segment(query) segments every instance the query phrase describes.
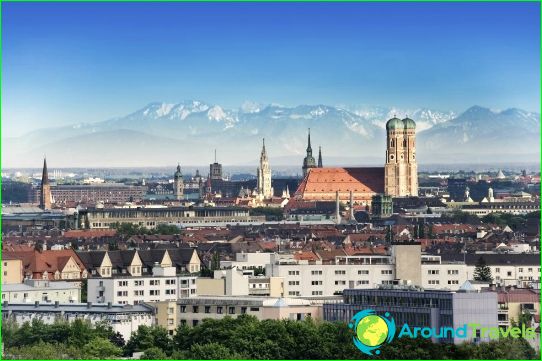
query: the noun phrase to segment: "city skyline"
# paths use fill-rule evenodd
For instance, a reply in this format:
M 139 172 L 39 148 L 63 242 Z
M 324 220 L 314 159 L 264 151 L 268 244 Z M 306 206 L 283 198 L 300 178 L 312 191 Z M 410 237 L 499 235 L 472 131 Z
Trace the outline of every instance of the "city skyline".
M 198 99 L 232 108 L 239 107 L 247 101 L 266 104 L 275 102 L 289 106 L 301 104 L 322 104 L 356 106 L 363 104 L 393 106 L 404 108 L 426 107 L 460 112 L 475 104 L 500 109 L 514 107 L 539 112 L 539 3 L 512 4 L 421 4 L 311 4 L 304 7 L 294 4 L 169 4 L 157 7 L 152 4 L 3 4 L 3 71 L 2 128 L 4 137 L 19 136 L 35 129 L 86 122 L 96 122 L 127 114 L 152 101 L 178 102 L 184 99 Z

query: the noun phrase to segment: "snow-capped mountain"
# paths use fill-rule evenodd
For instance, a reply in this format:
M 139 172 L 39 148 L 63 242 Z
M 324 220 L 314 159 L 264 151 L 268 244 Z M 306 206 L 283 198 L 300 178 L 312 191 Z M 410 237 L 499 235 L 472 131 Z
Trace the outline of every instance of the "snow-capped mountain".
M 35 166 L 44 153 L 59 166 L 115 166 L 187 164 L 192 165 L 209 163 L 212 159 L 213 150 L 217 149 L 220 161 L 227 164 L 250 164 L 257 159 L 263 137 L 272 162 L 274 158 L 282 160 L 291 159 L 292 164 L 301 164 L 307 145 L 307 128 L 311 129 L 312 148 L 315 155 L 321 145 L 325 164 L 327 159 L 357 159 L 360 165 L 383 164 L 384 158 L 386 120 L 394 116 L 403 117 L 408 116 L 417 122 L 418 136 L 418 159 L 422 162 L 447 162 L 470 161 L 475 156 L 481 161 L 494 158 L 498 154 L 511 154 L 525 160 L 538 160 L 539 146 L 540 115 L 513 108 L 499 112 L 476 106 L 456 117 L 455 113 L 423 108 L 409 110 L 381 107 L 350 108 L 324 105 L 302 105 L 291 107 L 274 104 L 268 105 L 246 102 L 237 109 L 229 109 L 219 105 L 192 100 L 174 104 L 155 102 L 125 116 L 94 123 L 78 123 L 71 126 L 39 129 L 17 138 L 4 138 L 3 143 L 3 166 L 8 167 Z

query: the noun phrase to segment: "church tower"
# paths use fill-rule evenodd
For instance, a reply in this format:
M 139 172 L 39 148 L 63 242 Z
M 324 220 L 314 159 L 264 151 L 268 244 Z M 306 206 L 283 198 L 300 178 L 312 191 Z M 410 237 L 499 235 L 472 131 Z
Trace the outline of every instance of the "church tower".
M 42 176 L 40 192 L 40 203 L 39 207 L 44 210 L 51 209 L 52 201 L 52 196 L 48 177 L 48 173 L 46 159 L 44 158 L 43 168 L 42 172 Z
M 180 200 L 184 198 L 184 183 L 183 176 L 182 174 L 180 165 L 178 165 L 175 173 L 174 174 L 174 195 L 177 200 Z
M 321 146 L 319 146 L 318 164 L 318 168 L 322 168 L 323 166 L 322 157 Z
M 310 137 L 310 129 L 309 127 L 308 136 L 308 145 L 306 151 L 306 157 L 304 158 L 302 170 L 303 170 L 303 176 L 305 177 L 307 174 L 310 168 L 315 168 L 316 166 L 316 162 L 312 154 L 311 140 Z
M 260 158 L 260 166 L 257 170 L 257 186 L 258 194 L 265 199 L 271 198 L 273 195 L 271 184 L 271 172 L 268 159 L 266 152 L 265 145 L 265 139 L 263 139 L 263 145 Z
M 418 181 L 415 142 L 416 124 L 412 119 L 406 118 L 402 120 L 395 117 L 386 122 L 387 139 L 386 152 L 385 177 L 385 194 L 393 197 L 414 196 L 418 196 Z

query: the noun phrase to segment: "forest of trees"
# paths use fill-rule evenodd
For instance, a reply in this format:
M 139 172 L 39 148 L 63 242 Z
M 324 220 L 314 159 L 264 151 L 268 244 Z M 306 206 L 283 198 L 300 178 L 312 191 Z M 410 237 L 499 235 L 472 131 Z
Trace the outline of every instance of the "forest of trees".
M 235 319 L 227 317 L 221 320 L 206 320 L 195 327 L 179 326 L 172 338 L 164 328 L 140 326 L 127 343 L 109 327 L 101 324 L 94 327 L 80 319 L 70 324 L 61 322 L 48 326 L 38 320 L 18 326 L 10 322 L 2 322 L 2 337 L 5 348 L 4 359 L 112 359 L 130 356 L 135 352 L 143 352 L 142 359 L 368 359 L 352 343 L 352 332 L 345 323 L 317 321 L 268 320 L 260 321 L 251 316 L 244 315 Z M 537 359 L 537 354 L 524 339 L 506 339 L 478 344 L 465 343 L 461 345 L 439 344 L 423 339 L 400 338 L 382 346 L 380 355 L 371 358 L 382 359 Z

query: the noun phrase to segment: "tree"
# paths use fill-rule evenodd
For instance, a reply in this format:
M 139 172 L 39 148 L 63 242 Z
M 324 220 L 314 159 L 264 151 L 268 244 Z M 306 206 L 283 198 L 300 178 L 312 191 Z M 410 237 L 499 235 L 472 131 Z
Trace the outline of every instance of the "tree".
M 190 358 L 193 359 L 207 360 L 228 359 L 238 359 L 239 357 L 227 347 L 218 343 L 213 342 L 205 344 L 201 344 L 195 343 L 190 349 Z
M 118 347 L 113 344 L 107 339 L 99 337 L 96 337 L 89 342 L 84 345 L 82 349 L 84 359 L 85 358 L 90 358 L 103 359 L 117 357 L 122 354 L 122 350 Z
M 167 356 L 163 350 L 157 347 L 153 347 L 146 350 L 145 351 L 142 356 L 141 359 L 150 360 L 162 360 L 167 358 Z
M 487 265 L 485 259 L 482 257 L 480 257 L 477 262 L 475 266 L 474 275 L 474 280 L 479 281 L 488 282 L 492 282 L 493 278 L 491 273 L 491 269 Z

